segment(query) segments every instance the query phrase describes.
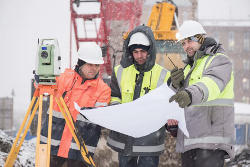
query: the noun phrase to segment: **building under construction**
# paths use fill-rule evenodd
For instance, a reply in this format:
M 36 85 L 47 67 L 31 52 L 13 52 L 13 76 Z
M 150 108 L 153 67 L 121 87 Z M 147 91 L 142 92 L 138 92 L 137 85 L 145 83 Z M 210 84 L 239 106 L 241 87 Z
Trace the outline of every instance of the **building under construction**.
M 7 97 L 3 97 L 1 98 L 0 99 L 0 129 L 7 131 L 7 130 L 11 130 L 13 126 L 13 98 Z

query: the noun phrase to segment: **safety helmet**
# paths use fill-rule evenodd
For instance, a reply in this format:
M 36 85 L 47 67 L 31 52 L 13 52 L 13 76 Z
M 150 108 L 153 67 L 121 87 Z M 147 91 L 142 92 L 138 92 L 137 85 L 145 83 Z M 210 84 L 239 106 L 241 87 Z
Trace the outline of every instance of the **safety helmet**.
M 196 21 L 192 20 L 186 20 L 188 21 L 184 21 L 184 23 L 180 26 L 179 31 L 176 35 L 176 36 L 178 40 L 179 41 L 180 41 L 186 38 L 191 37 L 197 34 L 207 34 L 200 23 Z
M 103 64 L 104 62 L 102 55 L 102 51 L 100 47 L 100 46 L 95 43 L 87 43 L 87 44 L 80 46 L 79 50 L 78 51 L 78 58 L 86 62 L 86 63 L 95 64 Z
M 137 32 L 133 34 L 130 38 L 130 40 L 128 46 L 135 45 L 133 44 L 140 45 L 149 46 L 150 44 L 148 37 L 143 33 L 141 32 Z

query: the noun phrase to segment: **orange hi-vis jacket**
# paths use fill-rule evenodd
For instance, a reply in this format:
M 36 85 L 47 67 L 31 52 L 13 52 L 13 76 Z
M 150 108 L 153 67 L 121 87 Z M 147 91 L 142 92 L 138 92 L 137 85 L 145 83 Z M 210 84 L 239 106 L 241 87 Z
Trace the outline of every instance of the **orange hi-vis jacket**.
M 83 117 L 74 107 L 74 101 L 81 107 L 100 107 L 107 106 L 110 101 L 111 91 L 107 84 L 105 84 L 101 78 L 83 81 L 81 76 L 73 70 L 67 69 L 60 76 L 56 78 L 58 88 L 57 92 L 55 96 L 59 97 L 64 94 L 64 100 L 70 112 L 72 117 L 76 124 L 76 127 L 80 133 L 85 142 L 86 146 L 90 153 L 94 153 L 96 147 L 100 136 L 101 127 L 90 122 Z M 53 110 L 52 132 L 51 149 L 51 154 L 70 159 L 82 160 L 80 152 L 73 138 L 68 126 L 66 124 L 62 114 L 61 115 L 60 110 L 56 103 L 54 103 Z M 48 119 L 48 113 L 47 117 L 41 132 L 41 143 L 47 143 Z

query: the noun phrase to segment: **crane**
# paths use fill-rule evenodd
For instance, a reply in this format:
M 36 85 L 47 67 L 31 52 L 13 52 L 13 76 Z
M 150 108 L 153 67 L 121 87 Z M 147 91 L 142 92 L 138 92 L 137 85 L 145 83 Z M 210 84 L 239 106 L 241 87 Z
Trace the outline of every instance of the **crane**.
M 101 68 L 100 72 L 104 80 L 107 78 L 110 78 L 112 71 L 112 66 L 110 52 L 110 37 L 111 31 L 113 31 L 111 23 L 115 21 L 122 21 L 122 24 L 129 23 L 129 30 L 131 30 L 136 26 L 138 26 L 140 22 L 140 18 L 142 11 L 142 6 L 143 0 L 129 0 L 125 1 L 119 0 L 121 1 L 115 0 L 70 0 L 71 22 L 70 29 L 71 27 L 70 34 L 70 69 L 72 62 L 72 43 L 73 45 L 72 37 L 74 34 L 76 44 L 77 51 L 81 43 L 88 42 L 96 42 L 102 47 L 104 55 L 104 64 Z M 99 10 L 95 13 L 91 13 L 91 10 L 87 11 L 81 11 L 77 10 L 82 6 L 85 6 L 91 4 L 89 3 L 94 3 L 98 5 Z M 92 24 L 92 30 L 94 29 L 96 35 L 91 35 L 87 28 L 87 24 Z M 79 34 L 80 31 L 84 31 L 83 36 Z

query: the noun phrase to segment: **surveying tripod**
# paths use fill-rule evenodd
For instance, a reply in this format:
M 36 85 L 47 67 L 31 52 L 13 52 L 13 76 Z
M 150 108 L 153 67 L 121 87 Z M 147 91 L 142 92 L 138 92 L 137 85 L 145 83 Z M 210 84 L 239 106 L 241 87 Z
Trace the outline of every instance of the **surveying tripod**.
M 9 154 L 5 163 L 4 167 L 11 167 L 13 166 L 18 154 L 27 133 L 33 119 L 39 106 L 38 119 L 37 133 L 36 146 L 36 150 L 35 167 L 50 167 L 50 157 L 52 122 L 52 117 L 53 101 L 55 93 L 57 90 L 57 85 L 38 85 L 34 93 L 33 97 L 21 126 L 18 132 Z M 59 98 L 55 96 L 55 100 L 66 122 L 75 141 L 79 148 L 84 161 L 87 167 L 96 167 L 92 158 L 89 154 L 84 142 L 81 138 L 79 143 L 79 140 L 77 136 L 78 133 L 71 115 L 64 100 L 61 96 Z M 43 96 L 46 95 L 50 95 L 49 117 L 48 128 L 48 133 L 47 144 L 40 144 L 40 137 L 42 117 L 42 112 Z M 28 121 L 26 128 L 25 125 L 28 119 Z M 21 134 L 24 129 L 22 136 Z M 39 99 L 36 101 L 37 97 Z M 31 114 L 32 107 L 33 110 Z M 29 121 L 28 118 L 29 116 Z

